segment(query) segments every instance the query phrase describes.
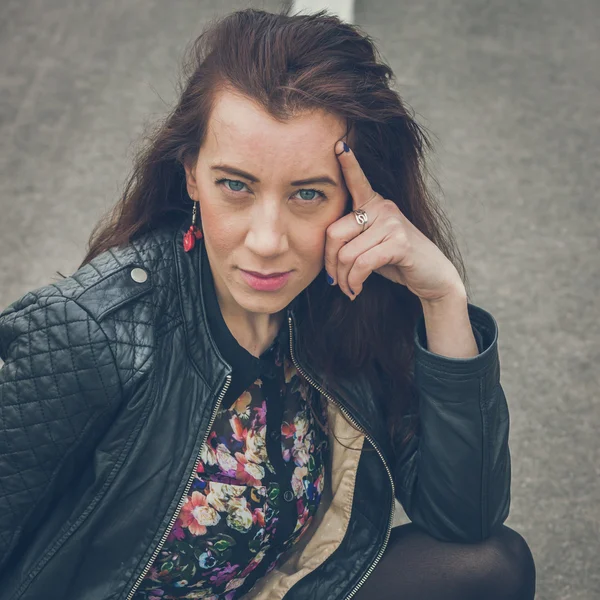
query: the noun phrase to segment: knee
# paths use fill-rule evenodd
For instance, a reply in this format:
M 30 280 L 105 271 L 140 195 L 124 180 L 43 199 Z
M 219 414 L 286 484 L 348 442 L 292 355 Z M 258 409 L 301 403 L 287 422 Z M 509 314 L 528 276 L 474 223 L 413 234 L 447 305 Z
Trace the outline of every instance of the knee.
M 491 585 L 497 589 L 497 585 L 503 590 L 503 597 L 524 600 L 533 599 L 535 594 L 536 569 L 532 553 L 525 539 L 516 531 L 503 524 L 492 536 L 479 545 L 482 552 L 478 557 L 485 562 L 484 571 Z

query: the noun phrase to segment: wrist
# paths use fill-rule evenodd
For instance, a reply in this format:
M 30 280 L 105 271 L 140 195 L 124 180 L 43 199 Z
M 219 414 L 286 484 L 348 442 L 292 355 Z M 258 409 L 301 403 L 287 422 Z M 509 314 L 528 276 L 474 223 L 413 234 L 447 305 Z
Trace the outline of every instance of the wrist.
M 479 352 L 470 321 L 466 292 L 457 291 L 435 301 L 423 301 L 423 312 L 427 341 L 427 349 L 432 353 L 451 358 L 470 358 L 476 356 Z
M 438 313 L 443 312 L 449 309 L 454 309 L 466 307 L 468 303 L 467 293 L 463 283 L 461 281 L 449 292 L 443 296 L 435 299 L 420 299 L 424 312 Z

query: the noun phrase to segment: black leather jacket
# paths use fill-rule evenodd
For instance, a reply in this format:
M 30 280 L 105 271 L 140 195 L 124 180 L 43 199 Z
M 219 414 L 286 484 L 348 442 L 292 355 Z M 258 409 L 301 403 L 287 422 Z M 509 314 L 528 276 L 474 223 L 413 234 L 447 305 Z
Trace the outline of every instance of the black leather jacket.
M 5 363 L 0 372 L 0 599 L 125 600 L 131 596 L 168 535 L 202 445 L 230 379 L 230 367 L 220 355 L 208 331 L 202 298 L 199 252 L 184 253 L 181 244 L 184 227 L 168 226 L 147 234 L 123 249 L 106 251 L 68 278 L 24 295 L 0 315 L 0 356 Z M 400 501 L 410 519 L 440 540 L 475 542 L 485 539 L 507 518 L 510 501 L 509 415 L 500 381 L 496 322 L 489 313 L 469 303 L 469 315 L 482 352 L 471 359 L 452 359 L 427 352 L 423 317 L 415 332 L 415 376 L 420 397 L 421 430 L 396 461 L 379 405 L 368 382 L 360 373 L 325 390 L 320 381 L 319 366 L 308 364 L 296 342 L 294 309 L 287 310 L 295 366 L 329 399 L 340 426 L 360 430 L 359 446 L 376 451 L 347 453 L 340 448 L 332 467 L 332 491 L 305 552 L 300 547 L 280 572 L 264 582 L 261 598 L 332 600 L 349 598 L 373 570 L 387 545 L 393 517 L 394 497 Z M 362 405 L 360 414 L 349 408 Z

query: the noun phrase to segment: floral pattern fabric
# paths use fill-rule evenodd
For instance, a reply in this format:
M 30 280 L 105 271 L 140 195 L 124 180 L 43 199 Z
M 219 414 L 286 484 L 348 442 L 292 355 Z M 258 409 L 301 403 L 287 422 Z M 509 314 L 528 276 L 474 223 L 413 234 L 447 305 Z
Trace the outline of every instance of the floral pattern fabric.
M 320 395 L 296 370 L 278 337 L 266 354 L 272 364 L 229 406 L 220 408 L 201 452 L 200 461 L 192 484 L 166 542 L 134 596 L 135 600 L 165 600 L 184 598 L 195 598 L 232 600 L 249 591 L 255 582 L 275 567 L 280 556 L 302 537 L 308 528 L 319 505 L 323 489 L 328 442 L 325 404 Z M 324 428 L 319 427 L 311 410 L 311 405 Z

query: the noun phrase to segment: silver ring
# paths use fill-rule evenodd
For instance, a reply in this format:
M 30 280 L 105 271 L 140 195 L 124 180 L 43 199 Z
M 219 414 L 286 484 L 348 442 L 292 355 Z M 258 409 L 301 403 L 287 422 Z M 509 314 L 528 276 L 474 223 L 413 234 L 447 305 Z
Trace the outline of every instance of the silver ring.
M 368 216 L 366 212 L 361 209 L 357 209 L 352 211 L 354 213 L 357 223 L 362 226 L 362 231 L 364 231 L 365 227 L 368 222 Z

